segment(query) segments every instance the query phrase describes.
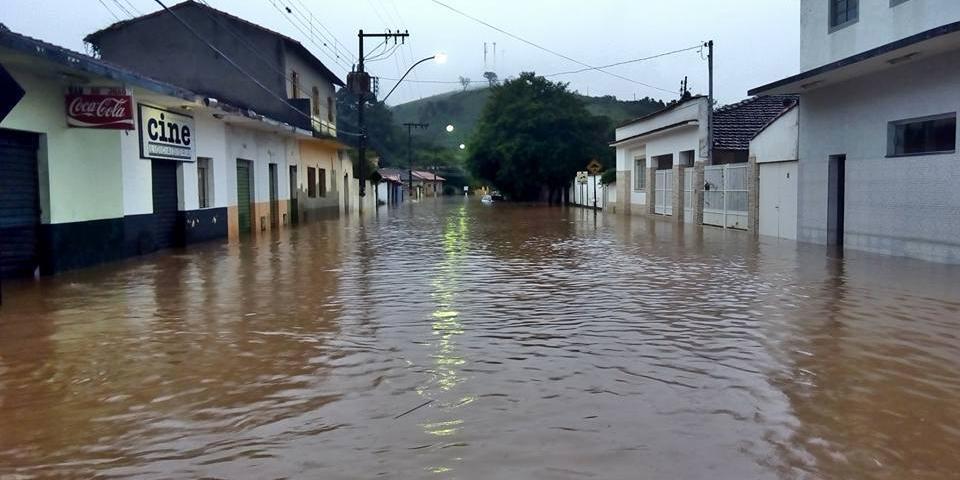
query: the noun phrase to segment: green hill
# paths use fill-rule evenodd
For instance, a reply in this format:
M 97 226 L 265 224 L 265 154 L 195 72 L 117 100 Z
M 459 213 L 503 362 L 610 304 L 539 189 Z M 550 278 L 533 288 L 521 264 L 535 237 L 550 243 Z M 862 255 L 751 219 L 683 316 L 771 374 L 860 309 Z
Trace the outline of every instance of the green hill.
M 430 123 L 429 129 L 418 131 L 414 134 L 422 140 L 440 146 L 454 148 L 461 143 L 467 143 L 475 127 L 490 93 L 488 87 L 463 91 L 449 92 L 402 104 L 392 107 L 394 121 L 399 125 L 408 122 Z M 664 107 L 663 102 L 647 98 L 635 101 L 621 101 L 612 96 L 598 97 L 580 96 L 591 113 L 609 117 L 615 124 L 650 113 Z M 447 124 L 455 126 L 454 132 L 449 134 L 444 130 Z

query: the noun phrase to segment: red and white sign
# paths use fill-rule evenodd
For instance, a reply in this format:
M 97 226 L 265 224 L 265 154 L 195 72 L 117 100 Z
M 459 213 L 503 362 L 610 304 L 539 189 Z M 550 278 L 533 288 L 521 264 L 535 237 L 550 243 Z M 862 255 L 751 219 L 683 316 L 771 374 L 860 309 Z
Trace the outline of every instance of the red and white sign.
M 132 96 L 123 88 L 95 88 L 72 89 L 66 94 L 65 101 L 68 126 L 83 128 L 134 130 L 135 126 Z

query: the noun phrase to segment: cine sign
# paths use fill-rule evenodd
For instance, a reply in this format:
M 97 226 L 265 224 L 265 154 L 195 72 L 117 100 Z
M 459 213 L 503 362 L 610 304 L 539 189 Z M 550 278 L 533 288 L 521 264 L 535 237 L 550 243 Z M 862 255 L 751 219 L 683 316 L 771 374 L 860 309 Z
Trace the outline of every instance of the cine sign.
M 195 157 L 194 138 L 194 119 L 190 116 L 138 103 L 140 147 L 140 158 L 179 161 L 194 161 Z

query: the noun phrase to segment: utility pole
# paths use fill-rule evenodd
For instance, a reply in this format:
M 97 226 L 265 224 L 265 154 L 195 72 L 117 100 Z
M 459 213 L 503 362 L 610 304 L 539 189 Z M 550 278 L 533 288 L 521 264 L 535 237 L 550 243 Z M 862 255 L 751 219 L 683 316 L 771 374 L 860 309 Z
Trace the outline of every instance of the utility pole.
M 411 123 L 402 124 L 408 128 L 408 190 L 410 193 L 410 201 L 412 202 L 413 177 L 412 174 L 412 131 L 414 128 L 421 129 L 425 129 L 429 127 L 429 124 L 423 123 Z
M 358 62 L 356 70 L 348 75 L 348 81 L 350 88 L 357 97 L 358 105 L 358 126 L 359 130 L 358 149 L 359 173 L 360 179 L 359 192 L 361 209 L 363 204 L 362 200 L 365 195 L 366 134 L 366 129 L 364 121 L 364 112 L 367 94 L 371 93 L 370 75 L 365 72 L 365 65 L 364 38 L 372 37 L 377 38 L 383 38 L 385 42 L 393 38 L 395 45 L 399 39 L 401 43 L 409 36 L 409 32 L 391 32 L 375 34 L 365 34 L 361 28 L 358 33 L 358 46 L 359 51 Z
M 707 135 L 708 149 L 708 165 L 714 165 L 714 154 L 713 137 L 714 133 L 713 118 L 714 88 L 713 57 L 713 51 L 714 43 L 711 39 L 706 45 L 708 49 L 708 75 L 709 79 L 708 94 L 708 131 Z

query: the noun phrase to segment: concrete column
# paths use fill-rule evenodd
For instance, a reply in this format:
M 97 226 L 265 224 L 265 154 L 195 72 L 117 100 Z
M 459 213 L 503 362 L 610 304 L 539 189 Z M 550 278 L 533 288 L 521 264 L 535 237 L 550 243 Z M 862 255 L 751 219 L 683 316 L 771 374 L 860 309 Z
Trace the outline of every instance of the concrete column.
M 748 161 L 747 172 L 748 196 L 748 206 L 747 210 L 748 214 L 747 230 L 755 234 L 758 232 L 759 220 L 759 172 L 756 156 L 750 156 Z
M 705 167 L 705 161 L 697 161 L 694 165 L 693 196 L 693 223 L 697 225 L 703 225 L 703 194 Z
M 629 215 L 631 210 L 632 173 L 629 169 L 622 171 L 617 171 L 616 178 L 617 200 L 616 204 L 619 206 L 621 213 Z
M 673 165 L 673 181 L 672 192 L 673 216 L 675 221 L 681 223 L 684 221 L 683 189 L 684 185 L 684 169 L 678 162 Z
M 656 189 L 656 167 L 648 167 L 646 171 L 647 176 L 646 189 L 646 214 L 655 215 Z

